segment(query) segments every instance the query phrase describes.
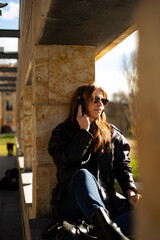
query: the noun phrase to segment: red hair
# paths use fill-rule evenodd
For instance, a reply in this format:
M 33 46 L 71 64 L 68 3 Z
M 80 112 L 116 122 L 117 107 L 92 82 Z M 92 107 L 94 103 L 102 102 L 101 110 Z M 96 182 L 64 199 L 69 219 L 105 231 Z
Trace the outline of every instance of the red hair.
M 92 101 L 93 94 L 95 90 L 99 90 L 102 94 L 104 98 L 107 98 L 107 95 L 105 91 L 100 87 L 93 83 L 90 84 L 83 85 L 79 87 L 78 87 L 76 91 L 75 91 L 71 100 L 70 109 L 68 117 L 66 121 L 70 122 L 73 128 L 73 130 L 72 134 L 74 135 L 79 131 L 79 127 L 78 123 L 76 119 L 77 115 L 78 106 L 77 101 L 78 103 L 78 97 L 83 98 L 85 105 L 86 113 L 89 101 Z M 93 123 L 91 123 L 90 131 L 94 138 L 93 137 L 92 151 L 94 151 L 94 152 L 98 150 L 102 152 L 104 151 L 104 148 L 110 149 L 111 147 L 111 127 L 107 121 L 106 118 L 105 112 L 102 112 L 102 113 L 99 119 L 95 119 Z

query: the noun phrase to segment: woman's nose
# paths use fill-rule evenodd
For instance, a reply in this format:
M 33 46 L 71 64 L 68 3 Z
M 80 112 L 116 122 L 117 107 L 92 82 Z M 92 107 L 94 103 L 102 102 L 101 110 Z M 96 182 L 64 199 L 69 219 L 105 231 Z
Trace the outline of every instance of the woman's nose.
M 99 99 L 98 103 L 99 105 L 103 105 L 102 100 L 103 99 Z

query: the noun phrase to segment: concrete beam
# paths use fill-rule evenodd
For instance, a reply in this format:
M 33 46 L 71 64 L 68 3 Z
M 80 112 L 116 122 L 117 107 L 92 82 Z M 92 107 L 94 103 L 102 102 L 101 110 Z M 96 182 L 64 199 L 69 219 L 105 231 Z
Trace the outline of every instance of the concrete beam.
M 0 67 L 0 72 L 17 72 L 17 67 Z
M 17 90 L 15 89 L 0 89 L 0 92 L 15 92 Z
M 1 78 L 0 76 L 0 81 L 16 81 L 17 78 L 15 77 L 9 77 L 5 76 L 7 77 L 3 76 Z
M 18 53 L 16 52 L 7 52 L 3 53 L 5 52 L 0 52 L 0 59 L 18 59 Z
M 18 30 L 12 30 L 4 29 L 0 29 L 0 37 L 12 37 L 19 38 L 20 36 L 20 31 Z
M 5 83 L 7 84 L 0 84 L 0 87 L 16 87 L 16 84 L 9 84 Z

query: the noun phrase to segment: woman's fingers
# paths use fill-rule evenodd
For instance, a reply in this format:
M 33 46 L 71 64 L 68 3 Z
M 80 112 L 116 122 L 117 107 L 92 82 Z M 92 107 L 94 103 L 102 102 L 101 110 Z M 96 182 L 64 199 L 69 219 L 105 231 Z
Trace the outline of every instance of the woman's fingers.
M 85 130 L 89 131 L 90 125 L 89 117 L 85 114 L 83 116 L 82 111 L 82 107 L 83 106 L 79 105 L 77 113 L 77 118 L 76 119 L 80 127 L 80 129 L 87 129 Z
M 139 194 L 137 194 L 135 195 L 130 197 L 129 201 L 131 205 L 132 204 L 135 208 L 137 208 L 139 204 L 139 200 L 143 197 Z

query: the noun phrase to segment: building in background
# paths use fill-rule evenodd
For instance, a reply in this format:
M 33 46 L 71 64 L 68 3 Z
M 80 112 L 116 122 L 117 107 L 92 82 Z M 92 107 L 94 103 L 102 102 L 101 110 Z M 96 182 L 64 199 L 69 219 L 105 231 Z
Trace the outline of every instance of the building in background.
M 8 132 L 15 132 L 16 130 L 16 91 L 15 93 L 16 85 L 16 66 L 12 67 L 9 65 L 0 65 L 0 131 L 1 133 Z

